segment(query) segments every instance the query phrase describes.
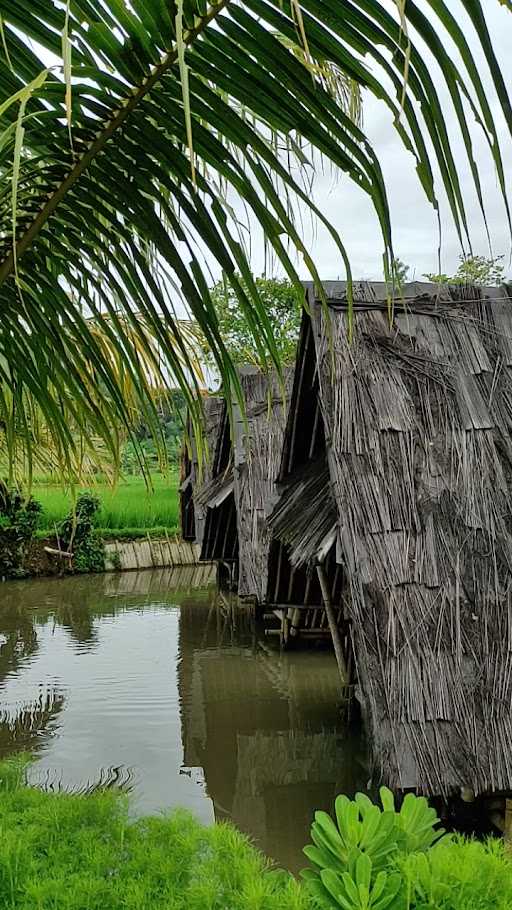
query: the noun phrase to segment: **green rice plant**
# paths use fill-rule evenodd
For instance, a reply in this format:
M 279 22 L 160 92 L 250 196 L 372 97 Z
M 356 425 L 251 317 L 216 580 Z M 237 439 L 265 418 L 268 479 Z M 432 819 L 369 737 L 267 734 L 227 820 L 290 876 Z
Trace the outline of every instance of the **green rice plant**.
M 14 910 L 228 910 L 306 910 L 312 906 L 308 897 L 290 875 L 274 875 L 269 872 L 268 864 L 244 836 L 225 824 L 204 828 L 185 811 L 133 821 L 128 818 L 127 798 L 112 790 L 83 795 L 43 792 L 24 785 L 25 759 L 0 764 L 0 906 Z
M 119 540 L 124 539 L 128 540 L 145 539 L 149 536 L 151 538 L 162 538 L 168 536 L 172 538 L 177 535 L 179 530 L 178 526 L 158 526 L 153 528 L 128 527 L 118 528 L 96 528 L 96 534 L 102 538 L 108 540 Z
M 170 531 L 177 529 L 179 512 L 178 493 L 179 480 L 175 473 L 166 477 L 159 475 L 152 475 L 152 489 L 148 491 L 142 477 L 127 478 L 114 487 L 104 483 L 94 485 L 94 492 L 100 500 L 100 508 L 96 518 L 97 526 L 107 532 L 113 530 L 128 528 L 144 532 L 148 529 L 159 528 Z M 39 525 L 40 531 L 54 532 L 55 528 L 68 514 L 73 501 L 71 494 L 58 485 L 35 484 L 34 489 L 34 496 L 41 504 L 43 509 Z

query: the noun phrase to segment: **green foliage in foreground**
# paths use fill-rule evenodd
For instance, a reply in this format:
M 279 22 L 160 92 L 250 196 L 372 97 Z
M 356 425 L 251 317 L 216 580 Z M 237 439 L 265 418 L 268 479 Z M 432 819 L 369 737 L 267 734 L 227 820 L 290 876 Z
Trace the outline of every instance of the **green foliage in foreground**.
M 493 840 L 483 843 L 445 835 L 443 830 L 436 827 L 439 820 L 424 798 L 408 794 L 403 801 L 400 811 L 396 811 L 392 792 L 382 787 L 381 792 L 382 809 L 372 803 L 366 795 L 358 793 L 353 801 L 339 795 L 335 804 L 336 822 L 325 812 L 316 812 L 311 832 L 313 842 L 304 851 L 314 867 L 302 873 L 308 888 L 321 907 L 331 910 L 461 910 L 503 910 L 512 907 L 512 863 L 502 840 Z
M 315 866 L 299 884 L 288 873 L 270 871 L 266 861 L 237 830 L 225 824 L 204 828 L 185 811 L 135 821 L 128 818 L 127 798 L 112 790 L 83 795 L 39 791 L 24 785 L 25 758 L 0 763 L 0 906 L 15 910 L 264 910 L 432 910 L 508 910 L 512 905 L 512 863 L 502 840 L 490 840 L 484 843 L 446 835 L 436 827 L 437 818 L 424 799 L 407 796 L 399 813 L 395 812 L 390 791 L 382 790 L 383 811 L 360 793 L 354 802 L 339 796 L 336 807 L 336 825 L 326 813 L 316 813 L 312 834 L 315 845 L 305 851 Z
M 109 536 L 116 529 L 127 529 L 140 531 L 144 537 L 148 529 L 167 529 L 170 533 L 178 527 L 178 488 L 179 482 L 177 473 L 166 476 L 156 474 L 151 477 L 153 489 L 148 491 L 142 477 L 127 477 L 114 488 L 106 483 L 95 484 L 93 490 L 100 500 L 100 508 L 95 520 L 96 526 L 102 529 L 103 536 Z M 33 495 L 42 505 L 43 511 L 39 524 L 40 530 L 53 532 L 55 525 L 63 521 L 69 512 L 71 501 L 71 495 L 56 484 L 34 484 Z
M 134 823 L 128 819 L 125 799 L 109 791 L 86 796 L 42 792 L 22 785 L 23 765 L 19 762 L 0 764 L 0 906 L 15 910 L 157 910 L 290 910 L 304 910 L 311 905 L 297 883 L 291 877 L 269 874 L 263 857 L 234 829 L 223 824 L 205 829 L 187 813 L 180 811 L 171 815 L 143 819 Z

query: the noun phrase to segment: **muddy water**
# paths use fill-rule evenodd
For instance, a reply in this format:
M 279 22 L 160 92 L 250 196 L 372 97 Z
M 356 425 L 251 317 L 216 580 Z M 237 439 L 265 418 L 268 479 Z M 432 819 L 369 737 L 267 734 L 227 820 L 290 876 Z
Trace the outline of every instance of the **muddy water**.
M 129 789 L 133 813 L 150 813 L 179 805 L 188 807 L 205 823 L 227 818 L 252 837 L 265 853 L 292 871 L 304 865 L 301 854 L 315 807 L 330 810 L 336 792 L 352 792 L 366 780 L 359 742 L 345 730 L 340 711 L 336 665 L 331 652 L 280 653 L 269 648 L 245 614 L 225 607 L 208 581 L 207 569 L 171 571 L 162 570 L 93 577 L 0 584 L 0 758 L 28 749 L 36 756 L 30 778 L 41 787 L 83 790 L 117 782 Z

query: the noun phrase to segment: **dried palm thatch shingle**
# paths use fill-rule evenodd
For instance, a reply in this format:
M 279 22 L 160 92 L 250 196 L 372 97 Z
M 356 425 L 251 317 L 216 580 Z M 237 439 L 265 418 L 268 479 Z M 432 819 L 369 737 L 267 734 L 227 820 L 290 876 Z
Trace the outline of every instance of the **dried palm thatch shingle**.
M 240 411 L 235 416 L 234 481 L 238 523 L 239 551 L 239 571 L 238 592 L 240 596 L 255 596 L 260 603 L 266 599 L 269 553 L 271 536 L 268 524 L 268 515 L 275 498 L 275 482 L 278 474 L 287 415 L 287 409 L 293 381 L 293 369 L 287 367 L 281 380 L 276 373 L 247 372 L 240 377 L 246 405 L 246 421 Z
M 329 493 L 330 480 L 328 467 L 326 458 L 322 456 L 309 464 L 304 470 L 297 472 L 283 488 L 278 502 L 269 519 L 269 527 L 273 536 L 281 541 L 287 546 L 290 565 L 294 568 L 306 566 L 315 562 L 326 541 L 334 542 L 337 525 L 337 514 L 334 499 Z
M 213 395 L 205 398 L 203 403 L 204 421 L 204 452 L 199 454 L 194 434 L 189 425 L 188 430 L 189 439 L 183 450 L 181 468 L 180 502 L 181 528 L 183 538 L 201 544 L 204 527 L 205 510 L 204 505 L 198 503 L 198 493 L 211 479 L 213 472 L 216 451 L 222 424 L 224 408 L 224 401 L 222 397 Z
M 392 787 L 412 787 L 431 794 L 447 794 L 465 785 L 476 792 L 512 790 L 512 448 L 512 306 L 505 289 L 440 291 L 432 286 L 406 286 L 403 301 L 397 301 L 392 319 L 380 288 L 357 288 L 353 340 L 349 343 L 344 288 L 338 287 L 327 309 L 313 303 L 312 316 L 331 479 L 340 527 L 341 557 L 346 568 L 347 596 L 360 694 L 380 775 Z

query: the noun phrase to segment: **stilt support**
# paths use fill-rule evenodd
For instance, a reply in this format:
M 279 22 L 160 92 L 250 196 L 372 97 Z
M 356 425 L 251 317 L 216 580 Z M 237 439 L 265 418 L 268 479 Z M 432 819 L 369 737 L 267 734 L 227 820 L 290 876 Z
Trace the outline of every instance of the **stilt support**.
M 348 672 L 339 631 L 331 601 L 331 596 L 326 572 L 323 564 L 317 565 L 317 571 L 329 627 L 332 639 L 342 685 L 345 686 L 349 684 Z
M 503 833 L 505 842 L 510 846 L 512 843 L 512 799 L 506 799 L 505 802 L 504 825 L 504 829 Z

